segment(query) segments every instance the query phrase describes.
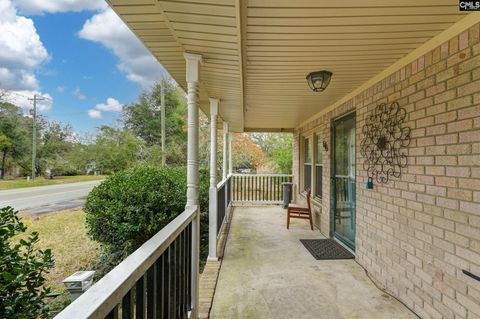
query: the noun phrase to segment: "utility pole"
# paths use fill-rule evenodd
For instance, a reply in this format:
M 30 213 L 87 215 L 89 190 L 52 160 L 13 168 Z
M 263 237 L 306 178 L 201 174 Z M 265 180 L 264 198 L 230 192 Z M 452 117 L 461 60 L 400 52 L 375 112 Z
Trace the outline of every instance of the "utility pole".
M 31 110 L 31 115 L 33 116 L 32 145 L 32 181 L 35 179 L 36 165 L 35 166 L 36 160 L 36 113 L 37 109 L 36 106 L 37 101 L 40 101 L 45 99 L 43 98 L 39 98 L 35 93 L 33 99 L 28 99 L 33 101 L 33 110 Z
M 165 142 L 165 106 L 166 108 L 165 101 L 165 79 L 162 79 L 161 84 L 161 141 L 162 161 L 162 166 L 166 166 Z

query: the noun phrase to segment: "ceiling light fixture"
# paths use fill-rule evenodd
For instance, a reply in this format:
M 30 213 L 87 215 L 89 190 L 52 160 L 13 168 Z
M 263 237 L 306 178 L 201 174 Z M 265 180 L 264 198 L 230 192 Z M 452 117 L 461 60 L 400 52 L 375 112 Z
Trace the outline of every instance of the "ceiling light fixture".
M 321 92 L 325 90 L 329 84 L 331 80 L 332 74 L 333 73 L 325 70 L 321 70 L 323 71 L 318 71 L 309 73 L 306 78 L 308 83 L 308 84 L 313 91 L 317 92 Z

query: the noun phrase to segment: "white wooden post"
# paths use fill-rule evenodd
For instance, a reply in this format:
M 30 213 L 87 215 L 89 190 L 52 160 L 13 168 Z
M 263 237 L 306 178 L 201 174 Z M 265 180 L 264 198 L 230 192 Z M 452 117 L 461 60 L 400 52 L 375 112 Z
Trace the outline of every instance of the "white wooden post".
M 227 146 L 228 134 L 229 126 L 228 122 L 223 121 L 223 163 L 222 176 L 222 180 L 225 180 L 227 176 L 227 150 L 228 144 Z
M 188 116 L 188 133 L 187 156 L 187 207 L 193 207 L 197 208 L 196 216 L 192 222 L 192 259 L 191 270 L 192 274 L 191 289 L 191 296 L 192 318 L 198 319 L 199 295 L 199 272 L 200 228 L 199 186 L 199 86 L 200 64 L 202 61 L 202 56 L 197 54 L 185 53 L 184 55 L 186 62 L 186 77 L 188 89 L 187 94 Z
M 229 134 L 228 140 L 229 144 L 229 152 L 228 150 L 229 156 L 229 170 L 228 168 L 229 175 L 231 175 L 233 171 L 233 156 L 232 154 L 233 134 L 231 131 Z
M 210 143 L 211 141 L 210 156 L 210 177 L 209 200 L 209 253 L 208 260 L 218 260 L 217 253 L 217 198 L 218 194 L 217 187 L 217 121 L 219 100 L 211 98 L 210 101 L 210 115 L 211 117 L 210 122 L 211 136 Z

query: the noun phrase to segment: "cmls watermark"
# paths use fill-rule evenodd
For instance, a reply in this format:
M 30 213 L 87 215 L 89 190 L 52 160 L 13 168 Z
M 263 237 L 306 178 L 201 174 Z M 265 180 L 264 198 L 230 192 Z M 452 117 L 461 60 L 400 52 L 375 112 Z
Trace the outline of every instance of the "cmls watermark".
M 459 1 L 459 10 L 462 11 L 480 11 L 480 1 Z

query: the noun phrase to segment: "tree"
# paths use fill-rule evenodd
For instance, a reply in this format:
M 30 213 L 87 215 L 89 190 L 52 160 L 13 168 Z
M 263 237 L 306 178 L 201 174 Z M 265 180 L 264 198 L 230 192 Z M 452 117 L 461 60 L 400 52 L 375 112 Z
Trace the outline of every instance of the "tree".
M 12 145 L 12 141 L 5 135 L 2 133 L 0 133 L 0 149 L 2 152 L 1 171 L 0 173 L 1 179 L 4 179 L 4 173 L 6 162 L 7 153 L 9 149 Z
M 161 119 L 160 115 L 161 95 L 161 85 L 165 85 L 165 101 L 166 107 L 165 111 L 166 143 L 166 161 L 170 164 L 178 164 L 183 165 L 186 161 L 186 140 L 187 136 L 186 129 L 186 101 L 184 93 L 172 82 L 164 80 L 156 84 L 151 90 L 143 92 L 138 103 L 134 103 L 126 106 L 124 118 L 125 127 L 144 142 L 147 147 L 150 147 L 161 144 Z
M 64 161 L 68 164 L 70 169 L 79 173 L 80 174 L 93 174 L 96 170 L 95 154 L 96 150 L 96 144 L 84 141 L 77 141 L 72 144 L 70 151 L 66 153 L 63 157 Z
M 5 101 L 9 94 L 9 91 L 4 89 L 0 89 L 0 102 Z
M 2 153 L 2 164 L 0 177 L 3 179 L 6 166 L 6 160 L 8 155 L 19 165 L 23 167 L 29 167 L 26 165 L 27 159 L 31 159 L 30 153 L 31 147 L 31 138 L 30 138 L 32 130 L 31 125 L 31 120 L 23 116 L 20 108 L 10 103 L 0 102 L 0 133 L 4 136 L 2 145 L 0 146 Z
M 233 151 L 233 166 L 236 168 L 246 168 L 255 169 L 262 165 L 265 160 L 265 156 L 263 151 L 258 145 L 254 143 L 248 134 L 244 133 L 235 134 L 234 140 Z
M 41 141 L 38 146 L 39 150 L 38 149 L 39 166 L 38 170 L 42 172 L 46 170 L 51 170 L 52 175 L 70 175 L 75 174 L 74 168 L 65 160 L 65 156 L 73 149 L 74 139 L 74 135 L 71 126 L 56 122 L 46 123 L 41 135 Z
M 261 148 L 265 153 L 269 161 L 274 163 L 279 173 L 288 174 L 292 173 L 292 165 L 293 161 L 292 154 L 292 150 L 293 138 L 292 134 L 284 133 L 255 133 L 250 136 L 254 142 L 261 147 Z
M 97 169 L 103 173 L 109 174 L 121 171 L 135 164 L 140 157 L 142 151 L 145 147 L 144 143 L 135 137 L 129 130 L 125 130 L 108 126 L 102 126 L 99 130 L 96 140 L 95 149 L 95 160 Z

